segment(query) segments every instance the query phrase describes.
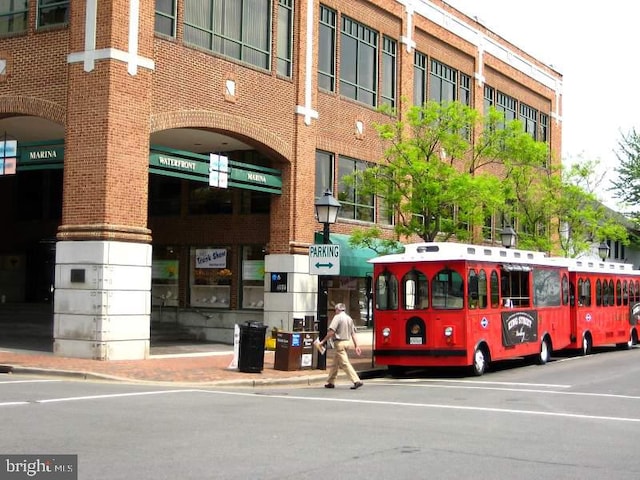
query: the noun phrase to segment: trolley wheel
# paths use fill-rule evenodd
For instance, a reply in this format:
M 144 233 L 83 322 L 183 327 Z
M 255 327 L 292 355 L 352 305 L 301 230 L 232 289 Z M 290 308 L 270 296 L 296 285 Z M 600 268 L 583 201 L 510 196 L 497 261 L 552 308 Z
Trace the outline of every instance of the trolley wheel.
M 616 344 L 617 348 L 623 350 L 629 350 L 633 347 L 634 343 L 633 333 L 630 333 L 628 341 L 624 343 L 620 343 Z
M 482 376 L 485 372 L 489 362 L 489 356 L 486 348 L 482 346 L 477 346 L 474 352 L 473 358 L 472 371 L 475 376 Z
M 584 333 L 583 336 L 581 355 L 584 356 L 590 355 L 592 352 L 593 345 L 591 337 L 589 333 Z
M 539 365 L 545 365 L 550 360 L 551 354 L 551 347 L 549 339 L 546 336 L 541 343 L 540 351 L 536 358 L 536 363 Z

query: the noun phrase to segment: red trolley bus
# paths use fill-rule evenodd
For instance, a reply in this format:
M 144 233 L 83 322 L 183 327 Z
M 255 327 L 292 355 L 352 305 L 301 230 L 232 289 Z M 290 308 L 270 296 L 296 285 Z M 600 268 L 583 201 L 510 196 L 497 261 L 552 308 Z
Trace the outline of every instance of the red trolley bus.
M 630 264 L 596 262 L 592 260 L 568 260 L 571 291 L 571 343 L 568 348 L 580 349 L 583 355 L 590 354 L 593 347 L 615 344 L 620 348 L 628 349 L 638 342 L 638 319 L 640 315 L 640 271 L 634 270 Z
M 635 303 L 640 301 L 639 285 L 640 273 L 627 267 L 596 268 L 567 259 L 547 257 L 544 253 L 497 247 L 436 242 L 405 245 L 405 253 L 382 256 L 371 260 L 374 266 L 375 333 L 374 354 L 377 365 L 387 365 L 392 372 L 414 367 L 470 366 L 475 375 L 483 375 L 489 362 L 519 357 L 532 357 L 540 364 L 547 363 L 553 350 L 577 348 L 588 354 L 593 346 L 615 343 L 630 346 L 637 341 Z M 626 281 L 618 277 L 627 275 Z

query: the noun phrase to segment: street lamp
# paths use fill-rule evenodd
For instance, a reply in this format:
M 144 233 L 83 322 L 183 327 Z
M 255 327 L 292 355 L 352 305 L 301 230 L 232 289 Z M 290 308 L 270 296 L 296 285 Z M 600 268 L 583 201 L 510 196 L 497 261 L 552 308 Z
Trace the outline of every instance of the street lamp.
M 603 241 L 599 244 L 598 249 L 598 254 L 602 261 L 606 261 L 604 260 L 609 257 L 610 248 L 608 244 Z
M 331 191 L 327 189 L 322 197 L 315 203 L 316 217 L 319 223 L 323 223 L 323 244 L 330 244 L 330 225 L 336 222 L 341 205 L 333 196 Z M 318 275 L 317 314 L 318 318 L 319 338 L 321 339 L 326 336 L 328 328 L 328 277 L 323 275 Z M 326 370 L 326 352 L 323 354 L 318 353 L 317 369 Z
M 513 228 L 509 225 L 506 225 L 501 232 L 501 240 L 503 247 L 508 248 L 515 247 L 516 243 L 516 239 L 517 235 Z

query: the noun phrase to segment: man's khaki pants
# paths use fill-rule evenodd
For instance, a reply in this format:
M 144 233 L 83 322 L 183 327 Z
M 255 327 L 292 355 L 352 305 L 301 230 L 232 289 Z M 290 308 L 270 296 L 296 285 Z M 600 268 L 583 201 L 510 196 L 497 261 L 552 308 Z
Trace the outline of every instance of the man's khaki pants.
M 327 382 L 334 385 L 339 369 L 342 369 L 353 383 L 360 381 L 360 379 L 350 362 L 347 353 L 348 348 L 350 344 L 350 341 L 344 340 L 334 340 L 335 352 L 334 358 L 328 376 Z

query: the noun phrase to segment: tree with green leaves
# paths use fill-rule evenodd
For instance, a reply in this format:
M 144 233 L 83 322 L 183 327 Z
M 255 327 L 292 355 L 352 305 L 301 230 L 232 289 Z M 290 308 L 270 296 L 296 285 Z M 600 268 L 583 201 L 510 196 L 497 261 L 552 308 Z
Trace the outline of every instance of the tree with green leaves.
M 618 175 L 617 179 L 611 181 L 611 186 L 609 189 L 612 193 L 614 197 L 619 199 L 631 207 L 635 213 L 636 218 L 638 215 L 638 208 L 640 205 L 640 136 L 635 129 L 631 129 L 627 134 L 622 134 L 618 144 L 618 150 L 616 154 L 619 163 L 615 171 Z
M 395 231 L 396 239 L 418 237 L 426 241 L 455 239 L 459 241 L 473 241 L 477 226 L 483 225 L 487 217 L 504 210 L 506 189 L 499 175 L 504 164 L 509 158 L 528 159 L 539 156 L 540 146 L 527 140 L 532 138 L 524 132 L 518 121 L 501 124 L 503 117 L 493 109 L 484 119 L 476 110 L 457 102 L 444 103 L 428 102 L 421 107 L 412 106 L 401 121 L 390 112 L 391 123 L 376 125 L 379 134 L 389 145 L 383 161 L 346 179 L 347 183 L 356 184 L 363 195 L 376 195 L 388 210 L 396 213 Z M 473 133 L 480 128 L 483 133 L 473 141 Z
M 625 220 L 622 216 L 608 209 L 598 200 L 596 192 L 604 178 L 604 174 L 598 174 L 599 161 L 581 159 L 562 171 L 562 177 L 556 177 L 559 184 L 560 194 L 553 199 L 554 215 L 557 219 L 557 235 L 560 248 L 564 256 L 575 257 L 590 251 L 594 243 L 598 243 L 606 239 L 620 241 L 624 244 L 629 244 L 628 231 L 624 224 Z M 551 197 L 554 191 L 550 191 Z

